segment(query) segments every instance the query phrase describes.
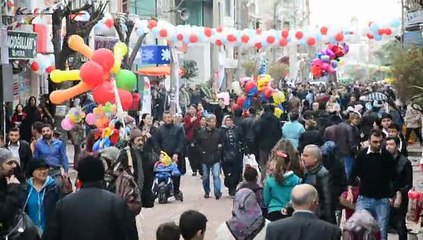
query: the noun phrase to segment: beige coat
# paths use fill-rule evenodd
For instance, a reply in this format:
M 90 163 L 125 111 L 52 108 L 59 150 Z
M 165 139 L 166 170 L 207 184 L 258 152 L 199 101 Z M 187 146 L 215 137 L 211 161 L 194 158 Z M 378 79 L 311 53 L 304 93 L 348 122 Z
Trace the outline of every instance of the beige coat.
M 412 108 L 410 104 L 407 108 L 406 114 L 404 119 L 407 128 L 420 128 L 421 126 L 422 116 L 420 112 Z

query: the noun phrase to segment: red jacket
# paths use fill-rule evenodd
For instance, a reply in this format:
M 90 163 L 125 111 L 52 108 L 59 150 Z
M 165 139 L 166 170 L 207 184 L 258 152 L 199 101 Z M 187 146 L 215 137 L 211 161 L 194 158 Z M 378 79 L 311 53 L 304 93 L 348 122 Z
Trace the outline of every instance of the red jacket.
M 189 113 L 185 118 L 184 123 L 184 127 L 187 141 L 192 142 L 193 140 L 194 134 L 194 130 L 199 127 L 200 127 L 200 124 L 201 114 L 197 114 L 197 118 L 194 122 L 190 122 L 192 117 Z
M 133 100 L 132 105 L 130 109 L 130 111 L 140 111 L 141 97 L 142 96 L 138 93 L 132 93 L 132 96 Z

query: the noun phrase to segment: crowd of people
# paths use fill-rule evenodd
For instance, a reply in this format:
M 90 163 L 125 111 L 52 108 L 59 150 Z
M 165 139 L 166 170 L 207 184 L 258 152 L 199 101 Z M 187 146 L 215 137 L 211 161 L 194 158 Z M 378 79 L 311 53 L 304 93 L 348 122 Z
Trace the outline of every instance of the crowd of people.
M 12 124 L 0 151 L 0 233 L 8 239 L 44 239 L 48 240 L 71 239 L 138 239 L 135 217 L 145 208 L 153 208 L 156 200 L 165 204 L 173 196 L 177 202 L 184 200 L 180 177 L 187 173 L 186 160 L 190 162 L 193 177 L 201 176 L 204 197 L 218 200 L 223 196 L 222 187 L 226 187 L 233 202 L 232 217 L 216 229 L 216 240 L 239 239 L 271 240 L 282 239 L 341 239 L 341 211 L 345 209 L 347 221 L 355 211 L 367 210 L 378 224 L 378 230 L 374 233 L 381 239 L 386 240 L 389 227 L 395 229 L 401 240 L 407 239 L 405 220 L 408 204 L 408 192 L 413 186 L 412 164 L 407 158 L 407 146 L 413 131 L 421 146 L 421 113 L 410 106 L 402 106 L 396 101 L 394 91 L 386 86 L 369 86 L 358 84 L 349 86 L 325 85 L 315 86 L 307 83 L 284 89 L 288 99 L 283 106 L 285 113 L 281 116 L 275 115 L 275 107 L 271 102 L 252 106 L 247 109 L 235 109 L 236 95 L 227 106 L 223 99 L 206 99 L 198 92 L 193 94 L 191 103 L 184 114 L 175 114 L 167 110 L 165 104 L 152 105 L 153 114 L 144 113 L 137 119 L 126 118 L 125 124 L 130 130 L 128 136 L 114 146 L 95 148 L 96 143 L 101 137 L 97 129 L 88 130 L 83 149 L 76 154 L 73 167 L 69 162 L 66 152 L 67 139 L 55 132 L 53 117 L 45 105 L 37 107 L 36 98 L 30 98 L 26 107 L 18 105 L 11 120 Z M 157 240 L 173 240 L 182 237 L 187 240 L 201 240 L 205 237 L 207 217 L 197 211 L 190 210 L 182 214 L 179 223 L 163 223 L 157 230 Z M 77 182 L 73 187 L 68 174 L 71 166 L 78 172 Z M 359 234 L 345 230 L 343 234 Z M 155 96 L 160 99 L 160 91 Z M 138 116 L 138 111 L 131 114 Z M 122 124 L 115 124 L 116 129 Z

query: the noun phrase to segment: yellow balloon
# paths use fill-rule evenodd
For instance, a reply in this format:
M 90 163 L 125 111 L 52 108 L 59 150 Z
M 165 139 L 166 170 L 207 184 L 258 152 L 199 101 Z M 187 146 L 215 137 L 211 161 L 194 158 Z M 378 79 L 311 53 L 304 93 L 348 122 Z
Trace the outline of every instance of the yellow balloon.
M 71 49 L 80 53 L 89 59 L 92 57 L 94 50 L 87 45 L 85 43 L 83 39 L 83 38 L 78 35 L 71 35 L 68 40 L 68 44 Z
M 276 106 L 284 102 L 285 102 L 286 98 L 285 99 L 285 94 L 281 91 L 277 91 L 272 94 L 272 95 L 274 102 L 274 103 Z
M 280 118 L 283 113 L 283 112 L 280 108 L 276 107 L 274 113 L 275 116 L 279 118 Z
M 260 92 L 264 90 L 267 85 L 268 87 L 268 85 L 271 80 L 271 76 L 267 74 L 266 75 L 262 75 L 258 77 L 257 82 L 258 91 L 260 91 Z
M 119 42 L 115 44 L 114 49 L 114 57 L 115 61 L 112 70 L 113 73 L 117 73 L 120 70 L 122 62 L 123 57 L 128 53 L 128 49 L 126 45 L 127 44 L 121 43 L 123 42 Z
M 50 77 L 53 82 L 58 83 L 64 82 L 67 81 L 73 81 L 80 80 L 80 71 L 78 70 L 68 70 L 64 71 L 60 70 L 54 70 L 50 73 Z

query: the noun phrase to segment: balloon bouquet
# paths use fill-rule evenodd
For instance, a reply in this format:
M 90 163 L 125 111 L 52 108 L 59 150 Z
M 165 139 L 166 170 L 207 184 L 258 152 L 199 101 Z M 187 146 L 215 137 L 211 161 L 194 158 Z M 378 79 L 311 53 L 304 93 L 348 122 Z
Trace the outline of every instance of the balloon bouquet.
M 328 44 L 327 49 L 322 51 L 318 53 L 316 58 L 312 60 L 311 72 L 315 78 L 320 78 L 329 74 L 334 73 L 339 61 L 341 57 L 345 56 L 349 51 L 349 46 L 345 43 L 338 44 Z
M 105 48 L 94 50 L 86 45 L 81 37 L 77 35 L 73 35 L 68 40 L 69 48 L 80 53 L 90 60 L 83 64 L 79 70 L 54 70 L 50 73 L 50 77 L 54 83 L 60 83 L 66 81 L 80 81 L 77 85 L 69 88 L 53 91 L 50 95 L 50 99 L 53 104 L 61 104 L 70 99 L 86 92 L 91 91 L 95 102 L 99 104 L 94 113 L 85 116 L 85 122 L 90 125 L 95 125 L 103 131 L 103 136 L 111 137 L 110 132 L 110 128 L 113 132 L 114 127 L 110 125 L 112 117 L 120 118 L 124 124 L 124 111 L 129 110 L 133 102 L 131 91 L 135 88 L 137 80 L 136 75 L 130 70 L 121 69 L 122 58 L 126 55 L 128 50 L 126 45 L 121 42 L 115 44 L 114 48 L 114 52 Z M 72 121 L 73 117 L 83 115 L 74 111 L 70 111 L 68 115 L 62 122 L 62 126 L 64 130 L 70 130 L 75 121 Z M 76 120 L 80 120 L 79 116 Z

